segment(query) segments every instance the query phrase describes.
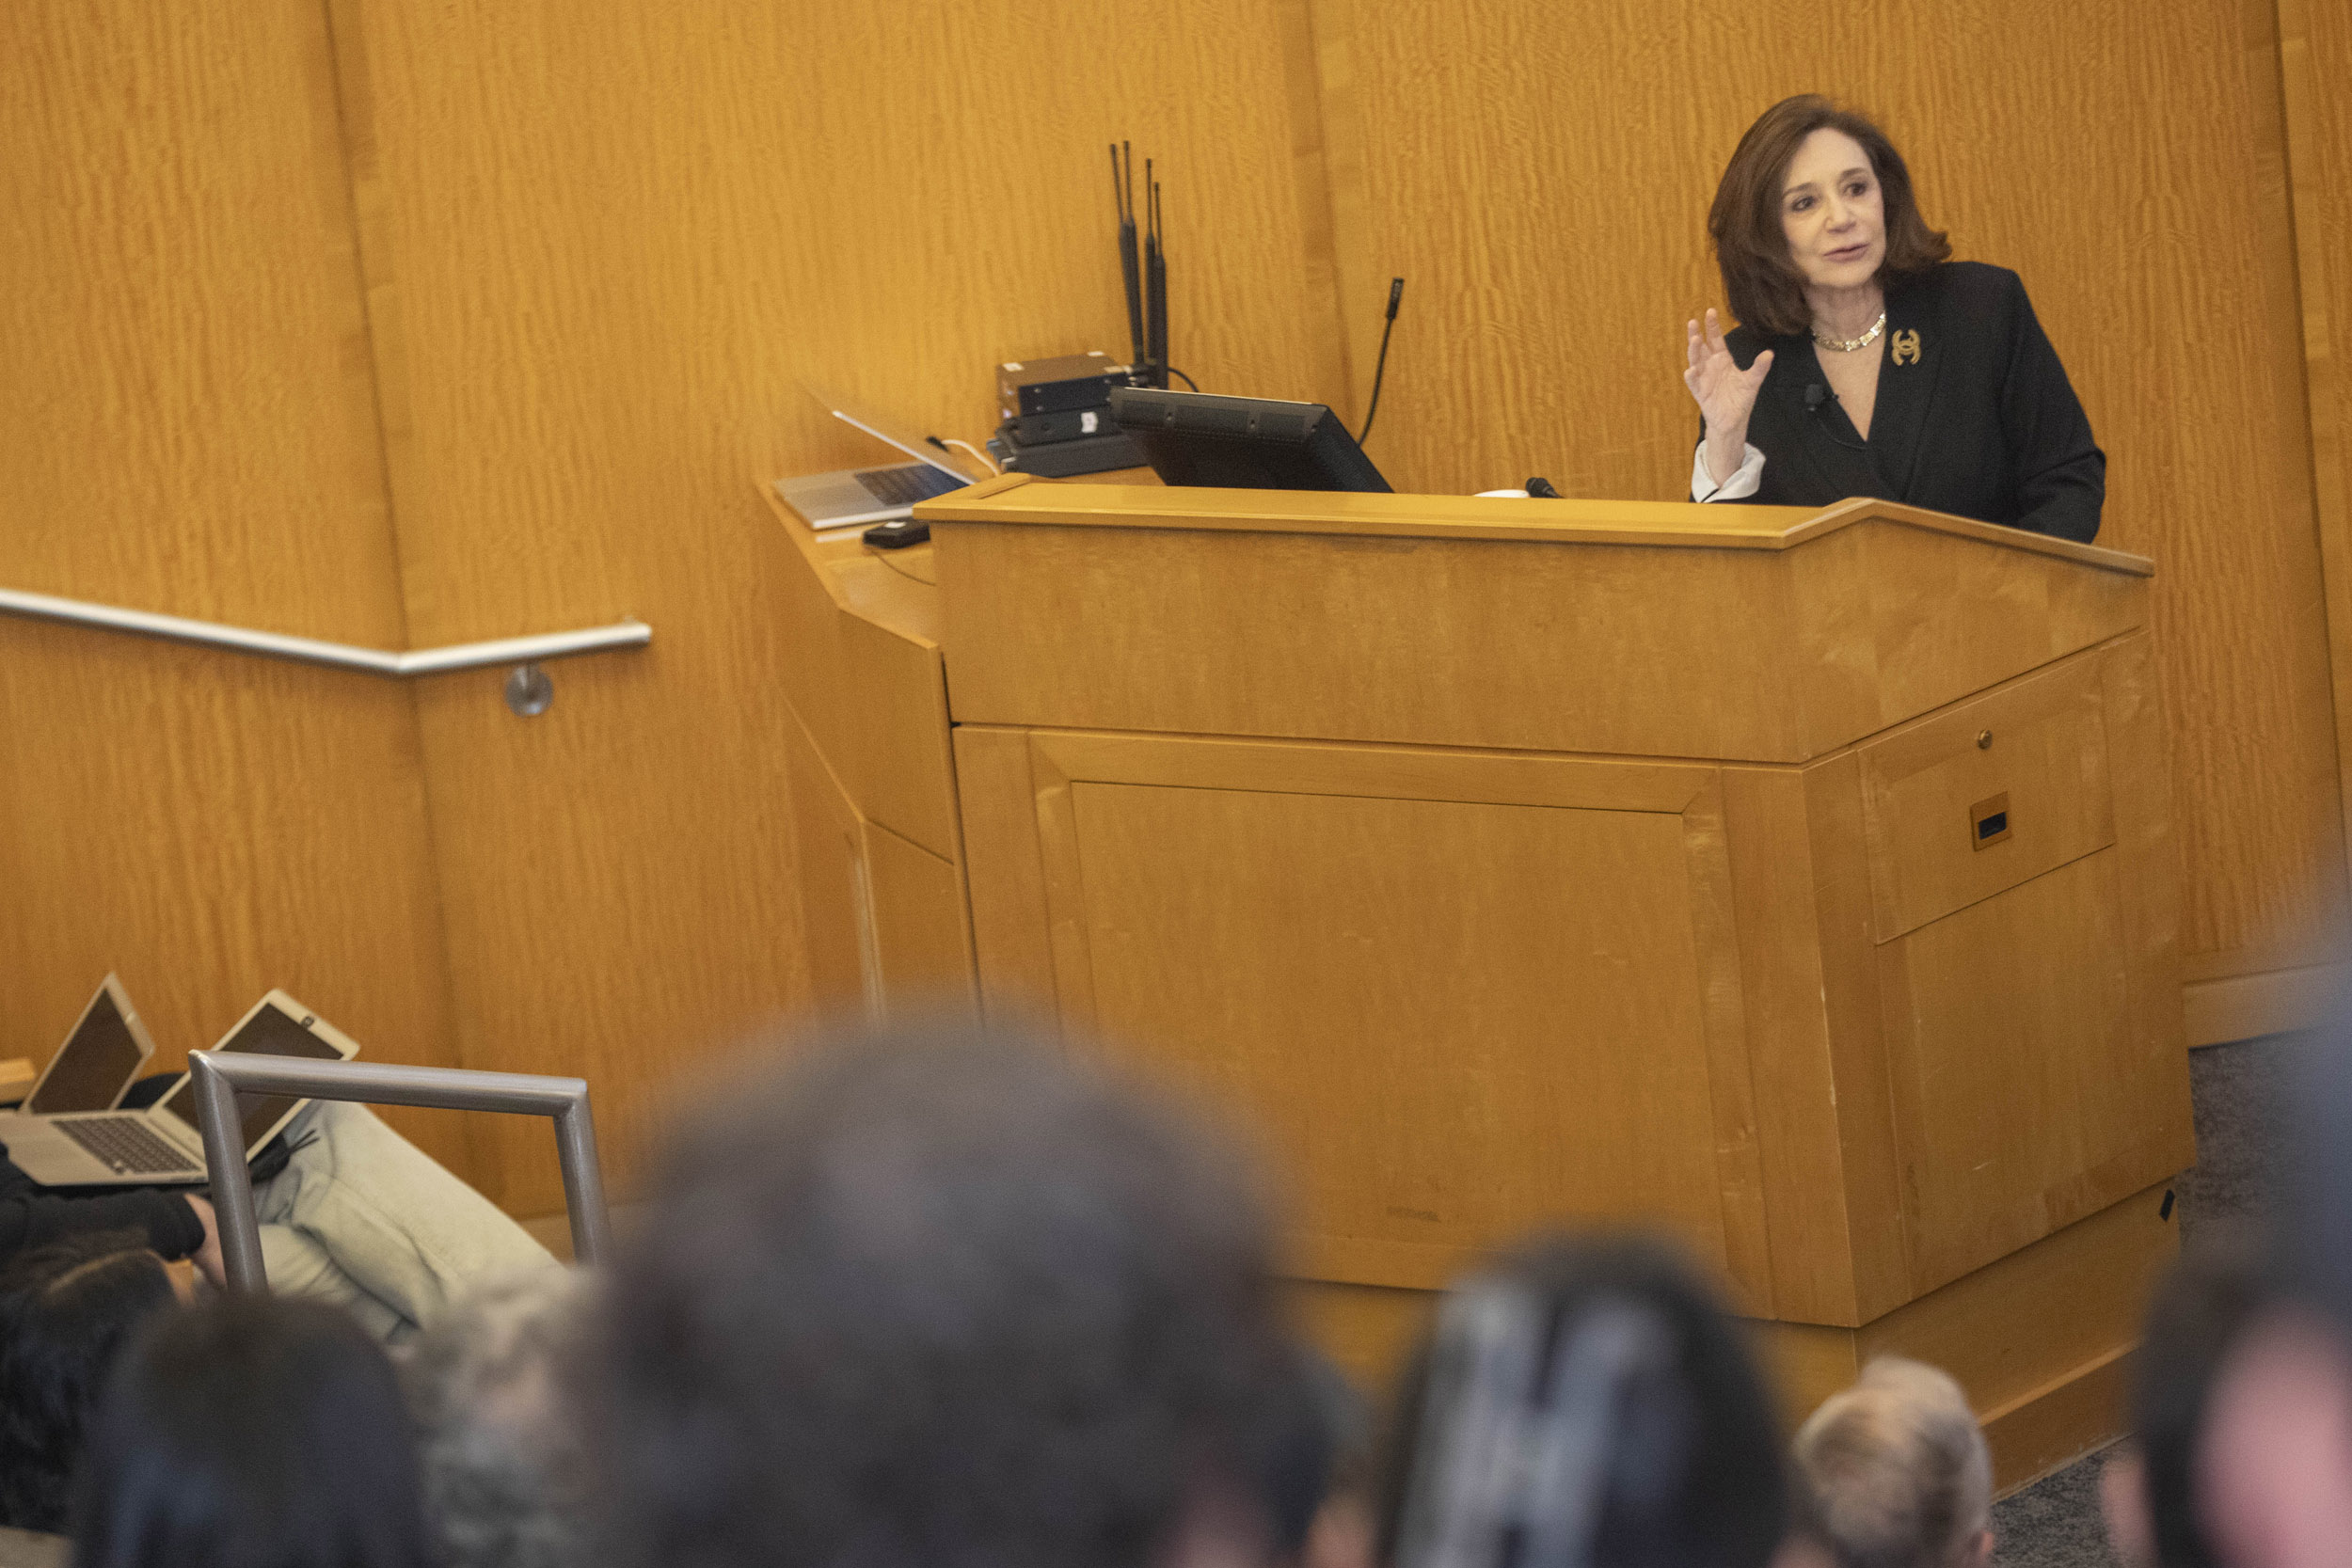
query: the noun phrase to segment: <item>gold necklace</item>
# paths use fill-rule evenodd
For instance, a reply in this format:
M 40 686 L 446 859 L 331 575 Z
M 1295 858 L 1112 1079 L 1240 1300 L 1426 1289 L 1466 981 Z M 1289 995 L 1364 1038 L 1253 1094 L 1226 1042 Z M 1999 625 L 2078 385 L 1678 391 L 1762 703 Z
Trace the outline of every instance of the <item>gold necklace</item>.
M 1867 347 L 1877 341 L 1885 325 L 1886 313 L 1883 309 L 1876 321 L 1863 336 L 1850 340 L 1841 340 L 1824 336 L 1817 330 L 1813 334 L 1815 341 L 1820 347 L 1837 352 L 1851 354 Z

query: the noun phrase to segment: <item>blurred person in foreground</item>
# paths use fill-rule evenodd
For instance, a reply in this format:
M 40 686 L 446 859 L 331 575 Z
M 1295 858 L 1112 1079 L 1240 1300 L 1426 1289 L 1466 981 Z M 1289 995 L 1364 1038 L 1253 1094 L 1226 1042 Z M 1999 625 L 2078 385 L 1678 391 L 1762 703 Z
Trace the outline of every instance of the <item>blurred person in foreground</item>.
M 17 1254 L 0 1273 L 0 1526 L 48 1533 L 62 1532 L 69 1523 L 72 1480 L 83 1451 L 86 1431 L 101 1390 L 130 1340 L 150 1319 L 173 1307 L 180 1299 L 165 1262 L 137 1231 L 80 1233 Z
M 427 1515 L 439 1544 L 441 1568 L 564 1568 L 590 1562 L 586 1462 L 573 1403 L 564 1385 L 593 1276 L 574 1270 L 536 1270 L 490 1282 L 412 1341 L 402 1376 L 418 1431 Z
M 2131 1437 L 2109 1455 L 2101 1476 L 2102 1505 L 2110 1542 L 2125 1568 L 2221 1568 L 2199 1493 L 2197 1452 L 2219 1370 L 2262 1303 L 2265 1290 L 2258 1257 L 2249 1249 L 2209 1247 L 2185 1256 L 2165 1275 L 2152 1301 L 2132 1372 Z
M 1782 1552 L 1788 1517 L 1781 1439 L 1771 1399 L 1737 1328 L 1677 1252 L 1645 1239 L 1606 1237 L 1537 1241 L 1461 1284 L 1441 1304 L 1432 1334 L 1406 1370 L 1382 1471 L 1380 1560 L 1385 1568 L 1759 1568 Z
M 345 1311 L 292 1297 L 234 1296 L 151 1320 L 112 1376 L 89 1432 L 73 1529 L 76 1568 L 435 1568 L 421 1507 L 413 1439 L 395 1376 L 384 1351 Z
M 2287 1172 L 2280 1209 L 2272 1225 L 2262 1300 L 2232 1336 L 2211 1391 L 2192 1459 L 2196 1510 L 2216 1560 L 2232 1568 L 2314 1568 L 2352 1560 L 2352 996 L 2339 995 L 2328 1023 L 2295 1044 L 2285 1098 Z
M 1252 1568 L 1270 1560 L 1275 1535 L 1266 1479 L 1292 1431 L 1297 1356 L 1277 1304 L 1269 1220 L 1233 1151 L 1157 1100 L 1062 1053 L 945 1026 L 831 1042 L 785 1069 L 761 1069 L 694 1120 L 664 1165 L 639 1235 L 615 1261 L 582 1390 L 591 1399 L 608 1473 L 607 1561 L 701 1568 L 756 1563 L 805 1568 Z
M 1801 1426 L 1793 1446 L 1795 1467 L 1804 1492 L 1801 1511 L 1837 1568 L 1988 1568 L 1995 1540 L 1990 1525 L 1992 1470 L 1990 1454 L 1976 1417 L 1958 1383 L 1936 1368 L 1900 1357 L 1878 1357 L 1867 1365 L 1855 1385 L 1830 1398 Z
M 1373 1568 L 1375 1532 L 1371 1494 L 1375 1433 L 1371 1404 L 1334 1362 L 1314 1347 L 1301 1345 L 1295 1376 L 1284 1380 L 1292 1413 L 1264 1490 L 1271 1506 L 1274 1528 L 1273 1560 L 1278 1568 Z

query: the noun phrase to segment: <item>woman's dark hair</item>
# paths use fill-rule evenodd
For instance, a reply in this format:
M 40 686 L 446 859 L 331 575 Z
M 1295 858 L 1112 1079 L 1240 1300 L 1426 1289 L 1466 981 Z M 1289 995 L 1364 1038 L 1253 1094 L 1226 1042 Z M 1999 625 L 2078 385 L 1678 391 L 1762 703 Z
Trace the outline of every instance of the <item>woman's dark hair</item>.
M 433 1559 L 423 1517 L 413 1439 L 393 1370 L 380 1348 L 343 1311 L 295 1299 L 238 1296 L 164 1317 L 147 1327 L 122 1359 L 90 1428 L 75 1524 L 78 1568 L 427 1568 Z
M 1417 1539 L 1431 1519 L 1406 1514 L 1441 1504 L 1430 1446 L 1479 1441 L 1461 1425 L 1466 1418 L 1526 1421 L 1525 1433 L 1605 1411 L 1597 1473 L 1528 1476 L 1529 1491 L 1555 1502 L 1571 1488 L 1585 1486 L 1593 1507 L 1584 1560 L 1606 1568 L 1763 1568 L 1786 1537 L 1789 1507 L 1781 1431 L 1772 1400 L 1739 1330 L 1679 1254 L 1661 1243 L 1639 1237 L 1549 1238 L 1527 1244 L 1459 1289 L 1401 1378 L 1376 1479 L 1380 1565 L 1396 1568 L 1409 1523 Z M 1461 1342 L 1442 1345 L 1454 1306 L 1478 1296 L 1522 1306 L 1538 1353 L 1521 1364 L 1535 1376 L 1502 1390 L 1462 1377 Z M 1525 1527 L 1507 1505 L 1486 1523 L 1492 1539 Z M 1581 1354 L 1607 1372 L 1580 1380 L 1570 1363 Z M 1565 1376 L 1583 1402 L 1572 1416 L 1560 1382 Z M 1512 1445 L 1522 1453 L 1545 1450 L 1532 1439 Z M 1438 1526 L 1457 1541 L 1462 1520 Z
M 1767 336 L 1786 336 L 1808 331 L 1812 315 L 1804 296 L 1804 278 L 1790 258 L 1781 214 L 1783 186 L 1788 165 L 1806 137 L 1819 129 L 1836 130 L 1852 138 L 1864 148 L 1883 193 L 1886 250 L 1877 277 L 1889 290 L 1947 260 L 1952 249 L 1944 232 L 1929 230 L 1917 207 L 1906 164 L 1886 135 L 1870 119 L 1816 94 L 1787 98 L 1767 110 L 1744 134 L 1720 182 L 1708 221 L 1731 312 L 1740 322 Z
M 61 1532 L 70 1513 L 72 1482 L 90 1415 L 109 1371 L 132 1336 L 148 1318 L 171 1307 L 176 1297 L 163 1260 L 136 1231 L 82 1234 L 20 1253 L 0 1275 L 0 1525 L 38 1531 Z

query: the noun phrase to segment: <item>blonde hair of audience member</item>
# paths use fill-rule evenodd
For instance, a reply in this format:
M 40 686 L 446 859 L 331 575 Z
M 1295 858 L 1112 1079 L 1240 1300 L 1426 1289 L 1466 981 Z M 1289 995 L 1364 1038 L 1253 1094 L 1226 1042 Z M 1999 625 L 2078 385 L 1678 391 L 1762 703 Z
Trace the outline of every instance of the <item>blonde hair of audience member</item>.
M 1975 1417 L 1959 1385 L 1936 1368 L 1899 1358 L 1873 1359 L 1853 1386 L 1831 1398 L 1799 1429 L 1793 1456 L 1806 1491 L 1810 1519 L 1840 1568 L 1980 1568 L 1992 1559 L 1990 1457 Z

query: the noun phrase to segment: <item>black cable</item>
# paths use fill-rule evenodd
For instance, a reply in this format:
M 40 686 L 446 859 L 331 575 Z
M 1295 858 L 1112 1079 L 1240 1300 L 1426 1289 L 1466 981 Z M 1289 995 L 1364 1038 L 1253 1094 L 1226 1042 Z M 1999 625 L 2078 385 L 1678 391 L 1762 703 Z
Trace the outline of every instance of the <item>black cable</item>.
M 1359 447 L 1366 441 L 1377 410 L 1385 370 L 1385 362 L 1400 302 L 1404 279 L 1400 277 L 1392 278 L 1386 312 L 1386 323 L 1375 368 L 1375 375 L 1365 421 L 1357 437 Z
M 882 550 L 867 545 L 866 551 L 889 569 L 906 578 L 929 586 L 937 587 L 936 579 L 924 578 L 909 570 L 892 559 L 892 552 Z
M 1193 392 L 1199 393 L 1200 389 L 1189 375 L 1171 365 L 1168 369 L 1169 373 L 1183 380 Z
M 1823 411 L 1824 404 L 1839 404 L 1836 393 L 1823 384 L 1817 383 L 1807 388 L 1804 396 L 1805 410 L 1817 422 L 1824 435 L 1835 444 L 1847 450 L 1867 453 L 1870 451 L 1866 442 L 1858 444 L 1838 436 Z

